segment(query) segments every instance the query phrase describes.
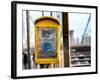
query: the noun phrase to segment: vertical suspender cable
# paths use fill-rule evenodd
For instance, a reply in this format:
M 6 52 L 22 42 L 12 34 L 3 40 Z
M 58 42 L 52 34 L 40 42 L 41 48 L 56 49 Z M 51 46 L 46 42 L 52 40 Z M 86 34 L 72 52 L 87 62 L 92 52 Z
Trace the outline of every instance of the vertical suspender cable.
M 29 12 L 30 11 L 26 10 L 26 18 L 27 30 L 27 46 L 28 58 L 28 69 L 31 69 L 31 60 L 30 47 L 30 30 L 29 17 Z

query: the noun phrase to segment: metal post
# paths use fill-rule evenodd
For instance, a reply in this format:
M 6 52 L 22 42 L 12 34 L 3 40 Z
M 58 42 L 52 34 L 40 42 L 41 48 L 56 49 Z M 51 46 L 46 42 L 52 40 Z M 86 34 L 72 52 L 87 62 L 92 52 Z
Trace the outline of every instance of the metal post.
M 50 16 L 53 16 L 52 11 L 50 12 Z
M 31 69 L 31 60 L 30 47 L 30 32 L 29 28 L 30 30 L 29 18 L 29 12 L 30 11 L 26 10 L 26 18 L 27 30 L 27 46 L 28 58 L 28 69 Z
M 42 16 L 44 16 L 44 11 L 42 11 Z

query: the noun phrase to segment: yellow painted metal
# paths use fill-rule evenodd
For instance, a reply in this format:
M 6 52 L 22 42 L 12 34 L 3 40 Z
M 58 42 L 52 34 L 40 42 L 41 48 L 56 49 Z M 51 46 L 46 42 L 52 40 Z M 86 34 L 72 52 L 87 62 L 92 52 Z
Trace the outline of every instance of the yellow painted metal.
M 48 64 L 59 63 L 60 47 L 60 24 L 58 20 L 52 17 L 44 16 L 43 17 L 37 18 L 34 23 L 35 25 L 35 48 L 34 52 L 35 56 L 35 63 L 38 64 Z M 57 32 L 57 50 L 56 48 L 57 57 L 55 58 L 38 58 L 38 34 L 39 36 L 38 32 L 38 28 L 56 28 Z

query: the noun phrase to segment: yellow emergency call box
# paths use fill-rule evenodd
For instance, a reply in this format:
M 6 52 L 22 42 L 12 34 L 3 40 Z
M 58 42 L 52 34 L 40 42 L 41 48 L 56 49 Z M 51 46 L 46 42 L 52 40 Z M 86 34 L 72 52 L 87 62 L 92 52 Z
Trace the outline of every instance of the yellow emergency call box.
M 46 16 L 42 16 L 44 17 L 37 18 L 34 23 L 35 27 L 35 48 L 34 52 L 35 58 L 35 63 L 38 64 L 48 64 L 59 63 L 60 46 L 60 25 L 59 20 L 52 17 Z

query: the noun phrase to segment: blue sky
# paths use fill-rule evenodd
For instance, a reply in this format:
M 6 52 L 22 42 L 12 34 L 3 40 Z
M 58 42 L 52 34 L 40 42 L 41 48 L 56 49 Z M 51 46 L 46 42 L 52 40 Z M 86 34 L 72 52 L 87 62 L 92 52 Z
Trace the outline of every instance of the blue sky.
M 68 15 L 69 19 L 69 30 L 74 30 L 74 37 L 76 40 L 78 37 L 80 42 L 81 40 L 81 38 L 83 34 L 87 24 L 90 14 L 85 14 L 73 13 L 69 13 L 69 17 Z M 91 29 L 90 31 L 91 27 L 90 29 L 91 23 L 89 23 L 87 31 L 88 30 L 90 33 Z

